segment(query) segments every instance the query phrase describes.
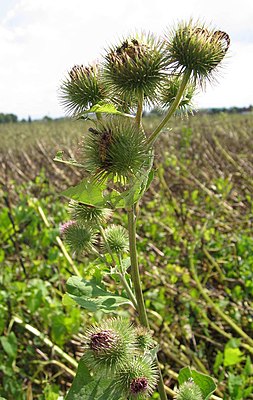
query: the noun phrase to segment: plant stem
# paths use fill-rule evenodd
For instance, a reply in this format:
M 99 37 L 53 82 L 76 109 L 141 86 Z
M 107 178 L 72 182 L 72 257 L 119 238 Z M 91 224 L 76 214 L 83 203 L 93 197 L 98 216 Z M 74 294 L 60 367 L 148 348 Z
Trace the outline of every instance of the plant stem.
M 136 243 L 136 212 L 137 204 L 132 206 L 127 210 L 128 214 L 128 222 L 129 244 L 130 255 L 131 265 L 131 276 L 135 292 L 137 310 L 139 315 L 140 323 L 144 326 L 149 329 L 149 324 L 146 310 L 142 291 L 141 287 L 141 283 L 138 262 Z M 155 360 L 157 365 L 159 375 L 158 386 L 159 395 L 161 400 L 167 400 L 167 397 L 165 389 L 162 375 L 157 356 L 156 356 Z M 139 99 L 138 104 L 137 111 L 135 119 L 138 127 L 140 128 L 142 125 L 142 114 L 143 106 L 144 94 L 142 93 Z
M 131 264 L 131 275 L 135 291 L 135 294 L 137 302 L 137 310 L 139 314 L 140 323 L 144 326 L 149 329 L 149 324 L 142 291 L 139 270 L 137 254 L 136 241 L 136 222 L 135 207 L 134 205 L 127 210 L 128 214 L 128 224 L 129 240 L 129 244 Z M 159 394 L 161 400 L 167 400 L 167 397 L 163 381 L 162 373 L 161 372 L 158 361 L 158 359 L 156 356 L 156 362 L 158 369 L 159 376 L 158 387 Z
M 141 285 L 139 270 L 137 255 L 136 242 L 136 224 L 135 207 L 134 205 L 127 210 L 128 214 L 128 225 L 129 241 L 129 245 L 131 265 L 131 276 L 133 284 L 135 291 L 136 298 L 138 306 L 137 305 L 137 310 L 139 314 L 140 323 L 145 327 L 149 328 L 149 324 L 146 311 Z
M 120 255 L 119 258 L 119 264 L 120 272 L 118 275 L 124 288 L 126 291 L 130 300 L 131 300 L 136 310 L 138 308 L 138 304 L 134 294 L 133 293 L 126 279 L 125 274 L 122 268 L 122 261 Z
M 135 309 L 137 309 L 138 306 L 137 301 L 127 281 L 124 275 L 125 274 L 118 274 L 118 275 L 122 284 L 128 295 L 129 299 L 130 300 L 131 300 L 133 304 Z
M 119 258 L 119 263 L 120 273 L 118 273 L 118 275 L 122 284 L 128 295 L 130 301 L 131 300 L 132 302 L 134 307 L 137 309 L 137 302 L 135 297 L 125 277 L 124 273 L 122 269 L 122 261 L 120 255 Z M 106 246 L 107 250 L 111 256 L 114 267 L 116 266 L 116 263 L 113 252 L 112 252 L 107 240 L 106 239 L 105 231 L 104 230 L 102 226 L 100 226 L 100 232 Z
M 162 121 L 155 130 L 150 136 L 147 141 L 147 144 L 151 146 L 153 145 L 159 135 L 159 134 L 163 128 L 167 123 L 176 110 L 180 102 L 182 96 L 191 74 L 191 70 L 186 70 L 183 76 L 183 78 L 180 86 L 176 96 L 174 100 L 170 106 L 166 115 Z

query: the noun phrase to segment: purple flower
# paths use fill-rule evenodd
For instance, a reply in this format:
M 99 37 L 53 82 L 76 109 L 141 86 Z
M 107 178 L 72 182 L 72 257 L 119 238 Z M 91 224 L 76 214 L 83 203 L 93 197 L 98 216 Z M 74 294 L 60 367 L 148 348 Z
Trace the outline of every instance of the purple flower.
M 77 223 L 76 222 L 76 221 L 71 220 L 66 222 L 62 224 L 61 223 L 59 228 L 60 230 L 60 234 L 63 235 L 65 234 L 69 227 Z
M 103 331 L 91 334 L 90 346 L 91 350 L 95 351 L 96 352 L 102 351 L 107 349 L 111 349 L 113 345 L 115 345 L 117 341 L 117 337 L 113 331 L 109 330 L 103 330 Z
M 130 390 L 132 394 L 137 394 L 145 392 L 148 388 L 148 381 L 146 377 L 139 377 L 131 380 L 130 386 Z

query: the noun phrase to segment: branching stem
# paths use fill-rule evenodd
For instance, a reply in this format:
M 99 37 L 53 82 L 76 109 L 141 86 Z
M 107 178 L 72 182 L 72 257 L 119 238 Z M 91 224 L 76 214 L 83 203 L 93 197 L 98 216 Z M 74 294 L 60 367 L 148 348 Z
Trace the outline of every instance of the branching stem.
M 172 116 L 176 110 L 179 104 L 185 89 L 187 85 L 190 78 L 191 72 L 190 70 L 186 70 L 183 76 L 183 78 L 180 86 L 176 96 L 174 100 L 170 106 L 168 111 L 166 115 L 162 121 L 150 136 L 147 141 L 147 144 L 151 146 L 153 145 L 162 130 Z

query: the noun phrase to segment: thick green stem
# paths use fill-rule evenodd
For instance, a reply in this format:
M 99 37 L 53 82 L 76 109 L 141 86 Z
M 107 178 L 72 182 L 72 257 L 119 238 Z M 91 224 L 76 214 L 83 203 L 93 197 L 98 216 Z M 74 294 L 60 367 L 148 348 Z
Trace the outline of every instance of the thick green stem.
M 146 311 L 141 285 L 138 262 L 137 254 L 136 241 L 136 221 L 135 208 L 133 205 L 128 211 L 128 221 L 129 243 L 130 254 L 131 266 L 131 273 L 132 281 L 134 286 L 137 303 L 137 310 L 139 315 L 140 323 L 144 326 L 149 329 L 149 324 Z M 157 357 L 156 356 L 156 361 L 159 373 L 158 389 L 161 400 L 167 400 L 167 397 L 160 368 Z
M 186 70 L 183 76 L 183 78 L 177 94 L 174 100 L 170 106 L 168 111 L 166 115 L 162 121 L 155 130 L 150 136 L 147 141 L 148 145 L 152 146 L 158 137 L 161 131 L 168 122 L 169 120 L 176 110 L 179 104 L 184 91 L 189 80 L 190 79 L 191 71 Z
M 129 245 L 131 265 L 131 276 L 135 292 L 135 294 L 138 306 L 137 309 L 139 315 L 140 323 L 149 329 L 149 325 L 145 306 L 144 301 L 141 285 L 139 270 L 137 254 L 136 243 L 136 223 L 135 208 L 133 205 L 128 211 L 128 225 L 129 241 Z

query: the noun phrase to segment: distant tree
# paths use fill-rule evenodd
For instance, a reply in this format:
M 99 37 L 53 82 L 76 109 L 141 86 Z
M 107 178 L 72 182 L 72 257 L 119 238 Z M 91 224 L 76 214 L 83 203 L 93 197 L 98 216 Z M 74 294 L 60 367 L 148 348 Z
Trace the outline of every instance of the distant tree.
M 18 117 L 16 115 L 11 113 L 9 114 L 0 113 L 0 123 L 16 123 L 18 121 Z
M 52 121 L 52 118 L 48 116 L 44 116 L 42 120 L 45 122 Z

